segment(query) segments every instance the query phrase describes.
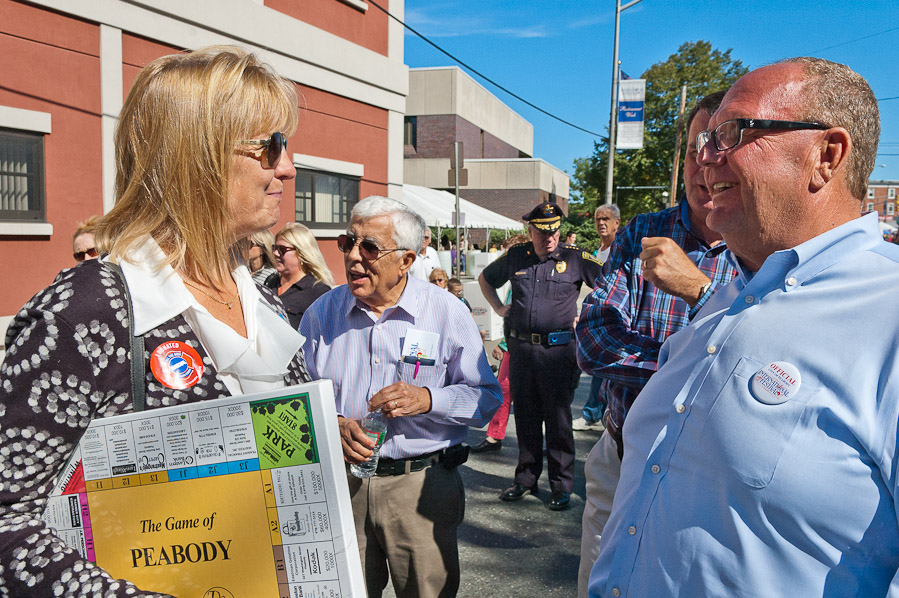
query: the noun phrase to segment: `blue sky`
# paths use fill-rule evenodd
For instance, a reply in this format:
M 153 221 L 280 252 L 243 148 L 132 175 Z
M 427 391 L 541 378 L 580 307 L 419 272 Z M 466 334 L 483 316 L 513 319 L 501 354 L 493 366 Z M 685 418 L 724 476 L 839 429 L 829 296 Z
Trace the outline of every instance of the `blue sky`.
M 877 99 L 897 98 L 880 102 L 882 133 L 873 179 L 899 180 L 899 0 L 813 2 L 808 0 L 694 0 L 687 2 L 671 0 L 645 0 L 621 13 L 619 55 L 623 71 L 635 78 L 655 63 L 665 61 L 683 43 L 706 39 L 718 50 L 732 49 L 731 56 L 752 69 L 785 57 L 810 55 L 845 63 L 868 79 Z M 615 0 L 592 1 L 496 0 L 413 0 L 406 2 L 406 23 L 458 58 L 540 108 L 591 131 L 605 133 L 609 123 Z M 573 159 L 592 154 L 593 137 L 549 118 L 475 77 L 487 89 L 534 125 L 534 153 L 571 174 Z M 452 60 L 407 31 L 404 58 L 410 67 L 452 65 Z

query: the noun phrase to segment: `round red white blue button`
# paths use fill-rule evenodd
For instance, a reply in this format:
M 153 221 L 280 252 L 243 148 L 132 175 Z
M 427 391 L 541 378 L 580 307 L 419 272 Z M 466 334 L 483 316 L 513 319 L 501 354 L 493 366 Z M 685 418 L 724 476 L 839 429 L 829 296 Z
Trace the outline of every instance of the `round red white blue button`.
M 151 371 L 156 379 L 165 386 L 174 389 L 186 389 L 198 383 L 203 375 L 204 367 L 200 356 L 195 349 L 183 342 L 177 341 L 165 342 L 156 348 L 151 355 L 150 362 Z

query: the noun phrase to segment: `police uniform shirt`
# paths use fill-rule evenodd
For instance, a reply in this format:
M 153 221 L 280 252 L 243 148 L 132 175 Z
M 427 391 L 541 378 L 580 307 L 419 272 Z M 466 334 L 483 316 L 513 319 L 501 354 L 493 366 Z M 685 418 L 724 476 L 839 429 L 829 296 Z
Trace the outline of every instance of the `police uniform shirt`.
M 588 252 L 571 245 L 560 245 L 542 263 L 537 255 L 531 242 L 514 245 L 506 253 L 483 269 L 484 280 L 496 289 L 511 280 L 512 299 L 507 324 L 520 333 L 544 333 L 571 328 L 578 309 L 577 300 L 582 282 L 592 286 L 602 270 L 600 262 Z

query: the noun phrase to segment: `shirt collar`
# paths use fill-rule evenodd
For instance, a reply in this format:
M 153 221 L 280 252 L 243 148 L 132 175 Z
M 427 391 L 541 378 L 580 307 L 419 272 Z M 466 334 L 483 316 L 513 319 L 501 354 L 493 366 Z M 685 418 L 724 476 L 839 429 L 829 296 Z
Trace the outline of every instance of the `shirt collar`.
M 134 335 L 142 335 L 189 309 L 194 300 L 184 283 L 171 266 L 165 263 L 165 255 L 155 240 L 148 236 L 131 250 L 119 264 L 127 283 L 133 306 L 134 328 Z
M 882 241 L 876 214 L 871 213 L 852 220 L 817 236 L 793 248 L 775 252 L 766 258 L 758 272 L 752 272 L 731 252 L 727 251 L 727 258 L 745 284 L 755 280 L 754 286 L 780 286 L 789 281 L 784 288 L 795 288 L 832 265 L 841 261 L 854 252 L 869 249 Z
M 387 314 L 398 308 L 403 310 L 416 319 L 421 312 L 423 291 L 432 283 L 422 281 L 408 275 L 408 272 L 405 276 L 406 282 L 404 290 L 397 302 L 383 311 L 382 317 Z M 365 303 L 353 296 L 347 287 L 347 299 L 344 313 L 348 317 L 355 308 L 367 314 L 372 314 L 371 309 Z

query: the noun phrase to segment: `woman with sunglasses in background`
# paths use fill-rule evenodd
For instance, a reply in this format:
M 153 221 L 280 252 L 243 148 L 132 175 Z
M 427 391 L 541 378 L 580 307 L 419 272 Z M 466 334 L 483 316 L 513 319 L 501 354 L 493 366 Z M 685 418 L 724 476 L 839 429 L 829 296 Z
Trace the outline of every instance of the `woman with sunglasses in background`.
M 73 235 L 73 256 L 76 262 L 81 262 L 99 257 L 99 253 L 94 236 L 94 230 L 99 220 L 98 216 L 92 216 L 84 221 L 77 224 L 75 233 Z
M 316 241 L 307 227 L 299 223 L 289 223 L 278 233 L 273 248 L 278 276 L 270 278 L 266 284 L 277 292 L 287 312 L 290 324 L 294 329 L 298 328 L 304 312 L 317 298 L 329 291 L 334 284 L 333 276 L 326 264 Z
M 116 164 L 115 207 L 100 221 L 94 235 L 108 255 L 61 272 L 51 286 L 38 293 L 17 315 L 7 331 L 8 351 L 0 371 L 0 405 L 2 409 L 0 445 L 0 594 L 11 596 L 147 596 L 127 581 L 115 579 L 68 547 L 40 518 L 46 497 L 70 453 L 93 418 L 278 388 L 309 380 L 300 351 L 301 339 L 282 318 L 283 308 L 269 290 L 255 285 L 239 254 L 237 242 L 278 222 L 284 182 L 296 174 L 286 150 L 286 137 L 297 127 L 298 101 L 295 84 L 280 77 L 254 55 L 236 47 L 217 47 L 154 59 L 139 73 L 122 108 L 115 137 Z M 131 380 L 132 364 L 144 367 L 144 375 Z
M 446 290 L 449 278 L 447 273 L 444 269 L 436 268 L 431 271 L 428 278 L 429 282 L 441 288 Z
M 274 234 L 268 230 L 264 230 L 253 234 L 249 238 L 249 246 L 247 254 L 247 263 L 254 281 L 260 284 L 265 284 L 270 277 L 277 275 L 275 257 L 272 250 L 275 240 Z

